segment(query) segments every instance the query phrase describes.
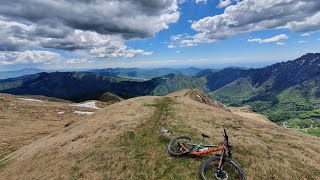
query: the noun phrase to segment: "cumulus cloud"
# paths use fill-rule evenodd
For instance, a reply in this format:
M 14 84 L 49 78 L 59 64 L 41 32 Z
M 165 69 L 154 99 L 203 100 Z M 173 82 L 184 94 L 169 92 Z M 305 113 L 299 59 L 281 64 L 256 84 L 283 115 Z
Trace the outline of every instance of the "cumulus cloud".
M 180 46 L 183 47 L 190 47 L 198 45 L 198 43 L 199 43 L 201 42 L 196 39 L 184 39 L 186 40 L 182 40 L 180 43 Z
M 310 36 L 312 34 L 308 33 L 305 33 L 301 34 L 301 36 Z
M 186 34 L 179 34 L 177 35 L 172 35 L 170 39 L 170 40 L 175 41 L 180 39 Z
M 86 59 L 67 59 L 66 62 L 68 64 L 79 64 L 84 63 L 91 62 L 93 61 L 89 61 Z
M 280 35 L 275 36 L 271 38 L 264 39 L 258 38 L 252 39 L 248 39 L 248 42 L 253 42 L 264 43 L 268 43 L 277 42 L 283 40 L 285 40 L 289 38 L 288 36 L 284 34 L 280 34 Z
M 169 43 L 168 48 L 172 48 L 171 49 L 176 47 L 172 44 L 170 44 Z
M 309 41 L 301 40 L 297 42 L 301 44 L 303 43 L 307 43 Z
M 233 2 L 230 0 L 220 0 L 219 4 L 218 4 L 217 8 L 223 8 L 228 6 Z
M 98 57 L 113 57 L 114 55 L 106 55 L 107 49 L 115 48 L 119 52 L 117 56 L 121 54 L 125 57 L 133 56 L 136 54 L 149 55 L 149 53 L 139 49 L 136 50 L 125 47 L 125 41 L 134 38 L 144 38 L 153 36 L 160 31 L 168 28 L 170 23 L 176 22 L 179 18 L 178 4 L 176 0 L 159 0 L 155 1 L 139 0 L 134 1 L 130 0 L 114 0 L 110 1 L 96 0 L 83 0 L 79 1 L 73 0 L 57 0 L 47 1 L 31 0 L 27 1 L 19 0 L 1 1 L 0 12 L 0 51 L 16 51 L 33 47 L 40 47 L 58 49 L 70 51 L 81 49 L 85 50 Z M 97 52 L 104 52 L 104 54 L 98 56 Z
M 110 1 L 96 0 L 83 0 L 79 1 L 73 0 L 55 0 L 47 1 L 31 0 L 27 1 L 21 0 L 16 0 L 12 1 L 1 1 L 0 14 L 6 17 L 22 19 L 38 24 L 50 25 L 50 23 L 57 23 L 73 29 L 77 29 L 85 31 L 93 31 L 102 34 L 119 34 L 127 38 L 138 37 L 148 37 L 153 35 L 161 30 L 168 28 L 168 24 L 177 21 L 179 17 L 178 7 L 176 0 L 159 0 L 155 1 L 139 0 L 134 1 L 130 0 L 114 0 Z
M 33 30 L 35 28 L 32 26 L 28 26 L 24 24 L 12 21 L 2 21 L 0 16 L 0 51 L 17 51 L 21 50 L 25 46 L 33 44 L 33 43 L 29 38 L 28 36 L 29 32 Z
M 192 39 L 202 42 L 213 42 L 217 40 L 224 40 L 236 35 L 256 31 L 272 29 L 288 29 L 297 32 L 307 32 L 320 30 L 320 0 L 263 0 L 265 1 L 257 0 L 243 0 L 234 5 L 228 6 L 222 14 L 204 18 L 198 21 L 193 22 L 191 28 L 199 32 Z
M 104 58 L 114 58 L 121 57 L 130 58 L 134 57 L 138 55 L 142 55 L 149 56 L 153 54 L 153 52 L 147 52 L 143 50 L 139 49 L 131 49 L 124 45 L 115 43 L 116 44 L 110 44 L 110 45 L 106 47 L 102 47 L 94 48 L 90 50 L 90 54 L 94 55 L 95 57 Z
M 31 51 L 27 50 L 29 51 L 19 52 L 0 52 L 0 64 L 7 64 L 5 65 L 12 64 L 53 64 L 58 63 L 60 62 L 62 58 L 60 54 L 48 51 Z

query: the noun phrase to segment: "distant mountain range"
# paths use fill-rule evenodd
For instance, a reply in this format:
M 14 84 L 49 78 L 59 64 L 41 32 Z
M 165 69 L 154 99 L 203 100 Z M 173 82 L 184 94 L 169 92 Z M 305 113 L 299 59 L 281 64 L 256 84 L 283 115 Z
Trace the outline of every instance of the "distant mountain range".
M 204 87 L 205 83 L 204 79 L 196 78 L 181 74 L 171 74 L 145 81 L 131 79 L 118 77 L 104 76 L 98 74 L 70 72 L 55 72 L 53 73 L 42 73 L 4 80 L 0 80 L 0 92 L 12 94 L 19 94 L 42 95 L 76 101 L 82 101 L 91 99 L 95 99 L 105 92 L 111 92 L 121 96 L 121 97 L 128 98 L 147 95 L 164 95 L 177 90 L 188 88 Z
M 34 74 L 42 72 L 45 72 L 45 70 L 38 69 L 34 68 L 26 68 L 24 69 L 12 71 L 0 71 L 0 79 L 5 79 L 18 77 L 27 75 Z
M 200 72 L 204 70 L 202 69 L 197 68 L 193 67 L 189 67 L 191 68 L 182 68 L 178 69 L 172 68 L 160 68 L 152 69 L 130 68 L 110 68 L 104 69 L 82 70 L 48 70 L 33 68 L 27 68 L 19 70 L 11 71 L 0 71 L 0 79 L 6 79 L 13 78 L 45 72 L 49 73 L 52 72 L 77 72 L 86 73 L 97 74 L 105 76 L 120 77 L 142 80 L 146 80 L 166 75 L 173 73 L 179 73 L 190 76 L 194 76 L 198 74 Z
M 174 73 L 177 74 L 182 74 L 190 76 L 194 76 L 196 75 L 204 69 L 202 69 L 191 67 L 189 68 L 180 69 L 168 68 L 162 68 L 150 69 L 130 68 L 113 68 L 101 69 L 86 71 L 91 73 L 98 74 L 106 76 L 123 77 L 127 78 L 148 79 L 150 79 L 170 74 Z
M 0 80 L 0 92 L 15 94 L 35 94 L 56 97 L 76 101 L 99 98 L 104 92 L 111 92 L 125 98 L 148 95 L 164 95 L 179 90 L 197 88 L 209 94 L 211 97 L 228 105 L 235 106 L 250 106 L 252 110 L 259 112 L 266 115 L 273 121 L 279 124 L 285 122 L 292 126 L 304 122 L 303 126 L 309 126 L 312 121 L 314 126 L 320 123 L 320 53 L 312 54 L 310 53 L 292 61 L 277 63 L 273 65 L 258 69 L 228 68 L 219 71 L 206 69 L 202 71 L 196 68 L 177 70 L 173 73 L 168 74 L 173 69 L 159 69 L 156 71 L 142 71 L 139 69 L 116 69 L 94 70 L 86 72 L 65 72 L 43 73 L 4 80 Z M 167 74 L 149 80 L 141 80 L 141 78 L 150 78 L 160 74 Z M 133 77 L 137 79 L 128 79 Z
M 220 101 L 230 105 L 237 106 L 249 105 L 255 111 L 257 111 L 266 115 L 275 122 L 281 122 L 289 120 L 293 121 L 301 119 L 308 120 L 309 126 L 313 119 L 319 122 L 320 114 L 320 53 L 316 54 L 307 54 L 293 61 L 278 63 L 265 68 L 244 70 L 236 69 L 225 69 L 215 73 L 211 73 L 207 75 L 209 94 L 212 97 Z

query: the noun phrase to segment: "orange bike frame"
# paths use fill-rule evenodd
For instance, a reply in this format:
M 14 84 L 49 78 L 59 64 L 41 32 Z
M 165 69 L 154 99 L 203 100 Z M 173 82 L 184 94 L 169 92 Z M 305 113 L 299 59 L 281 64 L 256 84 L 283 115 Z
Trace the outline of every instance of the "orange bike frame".
M 189 154 L 198 156 L 199 157 L 203 156 L 207 154 L 212 153 L 219 151 L 225 150 L 227 148 L 224 146 L 219 146 L 221 147 L 213 148 L 209 148 L 208 150 L 198 151 L 199 152 L 195 151 L 189 153 Z M 188 149 L 188 148 L 181 144 L 182 148 L 187 151 Z

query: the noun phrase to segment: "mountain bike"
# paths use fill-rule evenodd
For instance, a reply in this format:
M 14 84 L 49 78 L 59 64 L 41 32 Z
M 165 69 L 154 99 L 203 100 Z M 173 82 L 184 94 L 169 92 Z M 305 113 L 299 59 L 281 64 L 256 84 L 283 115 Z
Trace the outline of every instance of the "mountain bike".
M 201 157 L 207 154 L 214 153 L 221 150 L 221 154 L 217 154 L 214 156 L 205 160 L 201 165 L 200 170 L 200 175 L 201 179 L 205 180 L 210 179 L 216 179 L 220 180 L 235 179 L 245 180 L 246 178 L 244 173 L 240 166 L 230 158 L 232 158 L 232 152 L 231 154 L 232 147 L 229 143 L 229 138 L 224 128 L 224 146 L 211 145 L 207 144 L 203 144 L 204 139 L 210 137 L 202 132 L 202 137 L 201 141 L 197 144 L 193 143 L 192 138 L 188 136 L 182 136 L 172 139 L 168 145 L 168 151 L 171 155 L 175 156 L 192 155 L 199 157 Z

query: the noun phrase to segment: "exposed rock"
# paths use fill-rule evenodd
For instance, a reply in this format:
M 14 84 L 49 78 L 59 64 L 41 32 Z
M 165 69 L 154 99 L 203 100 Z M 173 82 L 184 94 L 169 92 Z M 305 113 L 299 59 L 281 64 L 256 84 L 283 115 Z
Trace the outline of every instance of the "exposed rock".
M 161 131 L 162 131 L 164 135 L 169 136 L 171 135 L 170 131 L 166 129 L 163 127 L 162 127 Z
M 206 104 L 214 107 L 223 109 L 227 111 L 230 111 L 230 109 L 225 105 L 224 104 L 217 101 L 213 99 L 212 99 L 205 94 L 201 91 L 197 89 L 193 90 L 191 90 L 186 93 L 185 96 L 189 96 L 192 100 L 198 101 L 198 102 Z

